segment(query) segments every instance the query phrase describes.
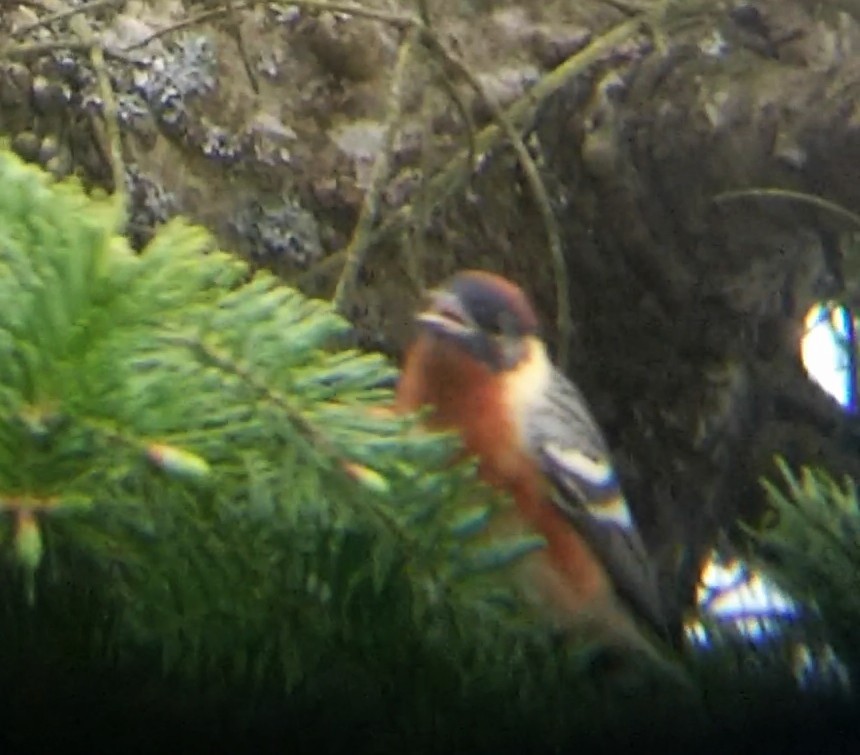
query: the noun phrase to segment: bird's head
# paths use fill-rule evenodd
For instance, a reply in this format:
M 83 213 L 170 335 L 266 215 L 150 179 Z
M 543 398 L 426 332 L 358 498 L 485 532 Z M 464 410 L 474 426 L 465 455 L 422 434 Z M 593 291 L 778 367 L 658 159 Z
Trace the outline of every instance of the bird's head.
M 441 286 L 429 292 L 427 305 L 416 317 L 419 327 L 444 342 L 463 350 L 495 372 L 511 370 L 529 357 L 531 348 L 538 342 L 538 319 L 531 304 L 522 289 L 506 279 L 492 273 L 471 270 L 458 273 Z

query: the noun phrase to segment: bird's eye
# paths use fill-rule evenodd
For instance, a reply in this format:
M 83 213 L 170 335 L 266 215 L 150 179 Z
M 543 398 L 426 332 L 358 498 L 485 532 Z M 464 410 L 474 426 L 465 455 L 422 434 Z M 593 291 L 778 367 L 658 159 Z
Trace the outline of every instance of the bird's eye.
M 507 337 L 515 337 L 517 334 L 517 328 L 515 320 L 516 319 L 506 312 L 501 314 L 497 322 L 494 323 L 493 334 L 503 335 Z

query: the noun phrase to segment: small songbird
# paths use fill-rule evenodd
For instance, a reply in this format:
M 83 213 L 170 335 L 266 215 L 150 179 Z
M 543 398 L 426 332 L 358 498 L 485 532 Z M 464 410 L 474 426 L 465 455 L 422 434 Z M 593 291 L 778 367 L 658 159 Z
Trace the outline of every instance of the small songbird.
M 417 314 L 418 335 L 408 350 L 396 392 L 396 411 L 407 413 L 429 405 L 428 424 L 432 429 L 460 431 L 466 453 L 477 456 L 481 478 L 513 496 L 515 517 L 528 529 L 544 536 L 547 547 L 528 556 L 520 571 L 528 593 L 564 627 L 591 625 L 612 643 L 653 653 L 652 645 L 638 629 L 642 619 L 660 637 L 666 637 L 667 624 L 652 565 L 612 467 L 607 445 L 580 391 L 553 365 L 539 333 L 538 317 L 523 290 L 505 278 L 484 271 L 463 271 L 430 293 L 427 307 Z

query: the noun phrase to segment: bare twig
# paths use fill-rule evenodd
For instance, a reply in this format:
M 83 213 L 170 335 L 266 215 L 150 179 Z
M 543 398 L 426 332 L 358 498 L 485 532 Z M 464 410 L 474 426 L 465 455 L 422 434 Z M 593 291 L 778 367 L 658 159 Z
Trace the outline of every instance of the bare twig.
M 536 83 L 533 87 L 504 111 L 505 116 L 515 128 L 532 116 L 540 104 L 557 91 L 572 77 L 581 73 L 620 43 L 636 33 L 641 25 L 640 19 L 632 19 L 619 24 L 571 57 Z M 468 156 L 468 151 L 464 149 L 452 158 L 427 184 L 432 196 L 445 196 L 465 181 L 468 175 L 463 168 Z M 414 211 L 411 205 L 406 205 L 386 219 L 374 233 L 373 242 L 377 242 L 410 222 Z M 495 147 L 504 135 L 500 124 L 493 122 L 480 131 L 475 138 L 475 150 L 480 155 Z
M 247 76 L 252 88 L 256 94 L 259 94 L 260 90 L 258 81 L 245 46 L 241 28 L 241 23 L 238 17 L 239 9 L 234 4 L 232 0 L 227 1 L 229 20 L 230 32 L 234 39 Z
M 116 223 L 118 228 L 125 224 L 125 198 L 124 194 L 125 172 L 121 151 L 120 135 L 117 118 L 116 102 L 105 62 L 103 48 L 84 15 L 68 13 L 69 9 L 59 0 L 45 0 L 55 15 L 65 13 L 71 29 L 81 42 L 89 50 L 91 62 L 96 76 L 104 110 L 104 122 L 107 138 L 107 150 L 109 155 L 116 202 Z
M 573 332 L 573 324 L 570 311 L 569 280 L 566 262 L 563 251 L 558 223 L 552 208 L 550 198 L 540 174 L 519 133 L 498 103 L 489 95 L 481 82 L 466 64 L 442 45 L 435 36 L 426 40 L 433 51 L 441 56 L 463 76 L 484 102 L 515 151 L 520 165 L 526 176 L 545 227 L 556 281 L 556 319 L 559 336 L 559 361 L 564 369 L 568 367 L 569 350 Z
M 368 247 L 372 228 L 378 215 L 379 199 L 383 184 L 389 174 L 390 160 L 395 138 L 400 126 L 405 75 L 413 52 L 415 40 L 415 33 L 411 33 L 400 47 L 391 82 L 386 121 L 386 129 L 382 143 L 372 169 L 369 188 L 365 194 L 360 215 L 351 239 L 345 251 L 345 262 L 333 298 L 333 307 L 343 315 L 345 306 L 352 293 L 358 273 Z
M 523 120 L 532 114 L 538 103 L 555 91 L 572 75 L 582 70 L 613 45 L 635 32 L 641 22 L 638 18 L 620 25 L 576 55 L 543 79 L 511 108 L 505 111 L 488 96 L 482 84 L 464 63 L 448 51 L 431 28 L 428 4 L 422 0 L 417 1 L 417 15 L 391 13 L 364 7 L 354 3 L 323 0 L 295 0 L 294 5 L 312 12 L 336 12 L 374 20 L 418 31 L 423 44 L 440 59 L 463 75 L 491 110 L 495 122 L 475 138 L 467 110 L 451 86 L 447 92 L 466 122 L 469 138 L 468 150 L 459 153 L 441 172 L 428 181 L 426 201 L 420 203 L 425 213 L 434 196 L 447 196 L 471 174 L 476 153 L 487 151 L 504 136 L 512 144 L 528 181 L 545 226 L 557 281 L 558 325 L 561 347 L 561 361 L 565 364 L 571 333 L 566 269 L 558 227 L 545 186 L 519 132 Z M 371 180 L 352 239 L 344 251 L 328 258 L 328 264 L 345 261 L 334 296 L 335 307 L 341 311 L 350 295 L 368 247 L 385 232 L 395 226 L 413 220 L 414 208 L 407 205 L 385 221 L 380 229 L 372 231 L 379 214 L 379 198 L 389 171 L 390 154 L 399 125 L 404 72 L 415 41 L 415 34 L 401 48 L 393 80 L 384 142 L 373 168 Z M 54 0 L 49 5 L 54 12 L 26 30 L 67 19 L 81 42 L 62 41 L 11 48 L 4 54 L 19 57 L 67 47 L 89 50 L 105 105 L 105 120 L 112 173 L 116 190 L 121 192 L 124 178 L 114 98 L 105 69 L 103 52 L 82 15 L 88 11 L 122 3 L 126 0 L 95 0 L 76 8 L 64 7 Z M 191 26 L 225 16 L 236 26 L 235 14 L 258 4 L 261 0 L 229 1 L 225 4 L 159 30 L 128 47 L 126 51 L 146 46 L 155 39 Z M 236 38 L 242 54 L 241 38 Z
M 120 130 L 118 124 L 118 114 L 115 97 L 105 64 L 102 46 L 94 45 L 90 52 L 91 61 L 96 72 L 99 89 L 103 104 L 104 114 L 104 123 L 107 136 L 107 143 L 110 159 L 111 174 L 114 186 L 114 194 L 118 201 L 117 211 L 119 216 L 117 220 L 118 224 L 124 225 L 125 215 L 124 199 L 125 187 L 125 170 L 122 156 Z
M 616 26 L 567 60 L 543 78 L 533 87 L 504 111 L 509 121 L 515 126 L 529 118 L 541 103 L 559 89 L 572 77 L 582 72 L 614 47 L 634 34 L 640 28 L 640 20 L 634 19 Z M 468 162 L 470 150 L 463 149 L 450 159 L 443 169 L 428 180 L 427 191 L 431 197 L 444 198 L 465 182 L 469 175 L 464 164 Z M 387 218 L 375 232 L 372 241 L 376 243 L 407 225 L 412 221 L 416 209 L 408 203 Z M 491 123 L 477 134 L 474 143 L 475 153 L 481 154 L 493 148 L 500 140 L 502 133 L 499 123 Z M 343 263 L 344 251 L 339 251 L 332 254 L 302 275 L 299 283 L 329 270 Z
M 90 46 L 77 39 L 59 39 L 50 41 L 0 47 L 0 57 L 8 59 L 26 59 L 39 56 L 56 50 L 87 51 Z
M 632 17 L 646 9 L 641 5 L 627 2 L 623 2 L 620 0 L 602 0 L 605 4 L 613 8 L 626 16 Z
M 404 29 L 420 25 L 420 20 L 411 15 L 392 13 L 365 7 L 356 3 L 342 2 L 329 2 L 325 0 L 290 0 L 290 4 L 304 9 L 325 12 L 341 13 L 383 22 Z
M 0 6 L 6 5 L 9 6 L 18 6 L 18 5 L 31 8 L 42 11 L 46 11 L 48 10 L 44 4 L 35 0 L 0 0 Z
M 617 25 L 549 73 L 502 113 L 510 128 L 515 130 L 533 114 L 541 103 L 558 90 L 572 77 L 581 73 L 619 44 L 634 35 L 641 28 L 641 19 L 635 18 Z M 425 200 L 433 206 L 449 196 L 467 180 L 470 174 L 469 149 L 463 148 L 440 171 L 427 181 Z M 420 209 L 408 203 L 386 218 L 371 235 L 368 244 L 377 243 L 392 233 L 412 223 Z M 474 149 L 480 156 L 494 147 L 507 133 L 498 118 L 479 132 L 476 137 Z M 343 251 L 331 255 L 302 275 L 298 281 L 299 285 L 313 276 L 321 274 L 342 264 L 345 255 Z M 560 309 L 568 301 L 566 288 L 559 303 Z M 564 323 L 564 329 L 560 328 L 561 341 L 565 342 L 563 335 L 570 326 Z M 554 216 L 549 221 L 551 228 L 555 221 Z M 553 253 L 560 253 L 557 248 Z
M 201 24 L 227 15 L 233 11 L 244 10 L 256 4 L 254 1 L 222 6 L 202 12 L 196 15 L 185 18 L 156 31 L 140 40 L 122 49 L 127 52 L 142 48 L 154 41 L 187 28 Z
M 432 206 L 425 192 L 419 191 L 415 199 L 417 219 L 417 223 L 412 224 L 410 231 L 410 243 L 406 255 L 405 265 L 409 275 L 419 290 L 423 290 L 425 284 L 424 269 L 424 261 L 426 257 L 426 240 L 425 233 L 430 224 L 432 211 Z M 431 173 L 432 111 L 432 106 L 429 92 L 425 90 L 422 95 L 421 109 L 422 121 L 420 164 L 420 176 L 427 176 Z M 473 141 L 473 133 L 469 138 Z
M 561 236 L 548 193 L 535 163 L 524 144 L 521 135 L 506 116 L 501 106 L 489 95 L 481 82 L 466 64 L 443 45 L 438 36 L 432 32 L 432 25 L 427 0 L 416 0 L 420 17 L 424 25 L 422 39 L 425 46 L 442 64 L 451 67 L 465 79 L 487 106 L 501 129 L 514 148 L 521 166 L 527 178 L 545 226 L 555 273 L 557 301 L 557 321 L 560 345 L 559 359 L 563 367 L 567 368 L 568 354 L 573 328 L 570 312 L 568 275 L 561 242 Z M 464 107 L 462 111 L 466 116 L 468 130 L 470 156 L 466 171 L 471 172 L 474 156 L 474 132 L 468 110 Z M 443 78 L 456 105 L 462 106 L 461 100 L 447 78 Z M 429 204 L 424 196 L 421 209 L 425 209 Z
M 445 74 L 444 70 L 437 59 L 434 63 L 439 70 L 438 78 L 443 89 L 454 105 L 455 109 L 466 127 L 468 154 L 465 169 L 471 171 L 476 163 L 477 153 L 475 141 L 476 129 L 474 121 L 467 105 L 455 86 Z
M 291 5 L 317 12 L 336 12 L 383 22 L 404 29 L 419 25 L 419 20 L 409 15 L 394 14 L 363 7 L 352 3 L 327 2 L 323 0 L 291 0 Z M 183 19 L 161 29 L 124 49 L 125 52 L 144 47 L 155 40 L 176 32 L 229 14 L 235 11 L 247 9 L 259 4 L 260 0 L 250 0 L 217 7 L 188 18 Z
M 120 5 L 124 5 L 127 0 L 89 0 L 91 1 L 76 7 L 64 9 L 51 14 L 31 24 L 14 30 L 10 35 L 14 38 L 23 37 L 32 32 L 38 29 L 60 21 L 66 20 L 77 14 L 85 14 L 102 8 Z
M 424 288 L 424 276 L 423 265 L 426 254 L 426 244 L 425 231 L 430 225 L 433 206 L 431 200 L 426 191 L 419 191 L 415 199 L 417 218 L 417 222 L 410 224 L 410 241 L 406 257 L 406 268 L 411 279 L 419 291 Z M 468 160 L 464 170 L 470 173 L 473 169 L 476 161 L 475 140 L 476 129 L 469 109 L 458 89 L 446 74 L 437 56 L 429 55 L 425 47 L 423 56 L 428 59 L 435 72 L 434 80 L 439 83 L 453 104 L 465 127 L 468 150 Z M 426 91 L 422 95 L 421 107 L 422 113 L 422 130 L 420 164 L 420 175 L 425 177 L 431 174 L 430 160 L 432 132 L 430 100 Z M 418 14 L 424 26 L 423 34 L 431 33 L 432 21 L 427 0 L 415 0 Z
M 42 42 L 12 45 L 4 47 L 0 46 L 0 59 L 17 60 L 25 60 L 61 50 L 66 50 L 72 52 L 87 52 L 91 49 L 90 45 L 76 38 L 60 38 L 60 39 Z M 103 55 L 107 58 L 119 60 L 125 63 L 134 63 L 121 54 L 105 50 Z
M 838 204 L 816 195 L 774 187 L 769 188 L 763 187 L 727 191 L 713 196 L 713 202 L 717 204 L 724 204 L 734 201 L 745 199 L 773 199 L 798 202 L 812 206 L 825 211 L 847 222 L 856 228 L 860 228 L 860 215 Z

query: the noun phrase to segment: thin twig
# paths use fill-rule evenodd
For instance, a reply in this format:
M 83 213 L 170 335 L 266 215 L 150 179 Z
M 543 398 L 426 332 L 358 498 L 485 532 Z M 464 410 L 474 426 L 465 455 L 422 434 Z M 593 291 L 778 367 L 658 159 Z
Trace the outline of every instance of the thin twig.
M 600 37 L 545 76 L 505 111 L 506 118 L 515 127 L 530 117 L 541 103 L 563 86 L 570 78 L 581 73 L 617 45 L 631 36 L 639 29 L 641 22 L 637 19 L 621 23 Z M 467 156 L 466 150 L 461 150 L 429 182 L 428 190 L 435 193 L 442 189 L 449 189 L 462 183 L 463 164 Z M 384 221 L 374 234 L 374 242 L 378 241 L 401 227 L 411 219 L 413 208 L 407 204 Z M 480 156 L 496 146 L 503 136 L 499 123 L 491 123 L 479 132 L 475 141 L 475 148 Z
M 68 19 L 75 15 L 88 13 L 103 8 L 118 5 L 124 5 L 127 0 L 91 0 L 91 1 L 76 7 L 61 10 L 44 17 L 33 23 L 14 30 L 10 36 L 14 38 L 23 37 L 36 30 L 54 23 Z
M 91 46 L 78 39 L 70 38 L 62 38 L 55 40 L 0 47 L 0 59 L 4 58 L 10 60 L 27 59 L 60 50 L 66 50 L 74 52 L 88 51 Z
M 244 39 L 242 34 L 240 21 L 238 17 L 239 8 L 235 7 L 232 0 L 228 0 L 228 8 L 230 32 L 234 39 L 247 76 L 252 88 L 257 95 L 260 91 L 259 84 L 244 43 Z
M 646 10 L 644 6 L 637 4 L 633 4 L 619 0 L 603 0 L 604 4 L 608 5 L 626 16 L 631 17 Z
M 405 267 L 410 277 L 420 292 L 425 287 L 424 264 L 426 257 L 426 230 L 429 228 L 433 209 L 424 191 L 418 191 L 415 199 L 417 218 L 417 223 L 412 224 L 410 228 L 410 243 L 406 255 Z M 431 171 L 432 115 L 432 104 L 429 91 L 424 89 L 422 93 L 421 110 L 421 145 L 419 175 L 423 177 L 429 175 Z M 473 139 L 473 134 L 469 137 Z
M 406 250 L 404 267 L 411 282 L 418 292 L 423 291 L 425 283 L 424 270 L 424 261 L 426 257 L 426 243 L 425 232 L 429 225 L 431 208 L 423 191 L 418 191 L 416 199 L 418 206 L 418 222 L 411 224 L 408 233 L 409 242 Z M 426 88 L 422 88 L 420 96 L 421 128 L 420 176 L 425 177 L 430 173 L 430 146 L 432 138 L 432 116 L 429 93 Z M 442 81 L 457 109 L 464 117 L 464 121 L 467 125 L 468 137 L 473 145 L 474 130 L 471 126 L 469 113 L 456 89 L 446 76 L 438 74 L 437 79 Z M 427 0 L 415 0 L 419 18 L 427 30 L 432 25 Z M 431 65 L 436 65 L 435 60 L 430 59 Z M 423 57 L 427 59 L 426 50 Z
M 91 60 L 96 73 L 99 89 L 103 104 L 104 123 L 107 135 L 107 144 L 109 152 L 111 173 L 114 186 L 114 195 L 117 201 L 117 210 L 118 216 L 116 220 L 119 228 L 125 225 L 125 170 L 121 146 L 121 138 L 118 122 L 118 111 L 114 94 L 105 63 L 103 49 L 100 45 L 94 45 L 91 49 L 90 54 Z
M 336 12 L 383 22 L 403 29 L 418 25 L 420 21 L 412 16 L 389 13 L 367 8 L 350 3 L 326 2 L 322 0 L 291 0 L 290 5 L 317 12 Z M 139 41 L 123 49 L 125 52 L 144 47 L 154 40 L 195 25 L 227 15 L 232 12 L 247 9 L 259 4 L 260 0 L 249 0 L 245 2 L 240 2 L 211 9 L 189 18 L 182 19 L 159 30 Z
M 245 2 L 230 6 L 223 6 L 205 11 L 193 16 L 185 18 L 156 31 L 140 40 L 122 49 L 124 53 L 145 47 L 152 42 L 170 34 L 225 16 L 233 10 L 242 10 L 253 6 L 256 2 Z
M 408 250 L 406 254 L 405 268 L 411 281 L 419 292 L 424 289 L 425 282 L 423 265 L 426 257 L 426 232 L 430 224 L 433 207 L 426 191 L 419 191 L 416 196 L 417 222 L 410 224 Z M 468 107 L 459 91 L 447 75 L 439 61 L 438 56 L 428 56 L 425 48 L 423 57 L 427 59 L 433 71 L 433 80 L 440 84 L 456 110 L 465 126 L 469 157 L 465 170 L 471 172 L 474 167 L 476 158 L 475 145 L 475 126 Z M 432 111 L 429 93 L 425 88 L 421 94 L 421 111 L 422 131 L 421 135 L 420 176 L 425 177 L 431 174 Z M 422 34 L 431 34 L 433 25 L 427 0 L 415 0 L 418 14 L 424 26 Z
M 437 73 L 437 78 L 445 92 L 451 100 L 466 128 L 468 151 L 468 161 L 467 168 L 470 172 L 476 164 L 476 153 L 475 140 L 476 128 L 468 106 L 452 81 L 446 74 L 444 67 L 438 56 L 433 56 L 431 60 Z M 423 38 L 431 37 L 437 39 L 433 29 L 429 9 L 428 0 L 416 0 L 419 15 L 423 24 L 422 34 Z
M 34 0 L 0 0 L 0 6 L 6 5 L 7 6 L 22 6 L 36 9 L 37 10 L 45 12 L 48 10 L 43 3 Z
M 98 84 L 99 92 L 103 102 L 104 118 L 113 183 L 116 215 L 115 221 L 117 229 L 123 227 L 125 222 L 125 172 L 121 150 L 120 130 L 118 125 L 116 101 L 105 62 L 104 51 L 85 16 L 78 14 L 67 14 L 70 28 L 88 49 Z M 56 14 L 68 10 L 59 0 L 49 0 L 48 4 Z
M 666 54 L 669 48 L 669 43 L 666 30 L 666 23 L 668 8 L 673 0 L 658 0 L 654 5 L 644 16 L 645 22 L 649 28 L 657 53 L 662 56 Z
M 838 204 L 816 195 L 774 187 L 761 187 L 728 191 L 715 195 L 712 201 L 717 204 L 723 204 L 743 199 L 773 199 L 794 201 L 809 205 L 828 212 L 835 216 L 845 220 L 855 227 L 860 228 L 860 216 L 846 208 Z
M 462 75 L 486 105 L 516 152 L 519 162 L 527 178 L 546 230 L 552 262 L 555 270 L 557 307 L 557 324 L 559 335 L 559 360 L 563 368 L 567 368 L 570 345 L 573 333 L 573 324 L 570 311 L 568 274 L 561 241 L 561 235 L 548 193 L 539 171 L 527 149 L 518 130 L 514 127 L 497 101 L 490 96 L 481 82 L 466 64 L 443 45 L 438 36 L 432 33 L 431 22 L 427 0 L 417 0 L 419 14 L 425 26 L 422 36 L 422 42 L 442 63 L 452 67 Z M 467 167 L 470 172 L 473 164 L 474 140 L 471 119 L 466 119 L 469 130 L 470 159 Z M 455 97 L 455 102 L 460 103 L 459 99 Z
M 329 2 L 325 0 L 290 0 L 290 5 L 319 12 L 326 12 L 340 13 L 375 20 L 396 26 L 401 29 L 405 29 L 421 25 L 421 21 L 412 15 L 392 13 L 365 7 L 354 3 L 342 2 Z
M 466 129 L 467 145 L 468 151 L 465 169 L 470 172 L 474 169 L 477 161 L 477 152 L 475 139 L 476 131 L 474 120 L 467 105 L 455 86 L 446 75 L 441 65 L 435 60 L 435 65 L 438 70 L 438 78 L 445 92 L 451 100 Z
M 526 176 L 545 227 L 556 281 L 556 319 L 559 336 L 559 362 L 564 369 L 568 367 L 569 350 L 573 335 L 573 323 L 570 310 L 569 279 L 558 222 L 553 211 L 550 198 L 538 169 L 519 133 L 496 100 L 489 95 L 481 82 L 464 62 L 444 47 L 436 37 L 429 37 L 424 41 L 429 43 L 431 49 L 459 72 L 482 99 L 515 151 L 520 165 Z
M 400 47 L 391 82 L 387 111 L 385 134 L 371 172 L 370 184 L 365 194 L 359 218 L 350 241 L 345 251 L 345 263 L 334 294 L 333 307 L 342 314 L 352 292 L 369 244 L 372 228 L 378 215 L 380 197 L 383 185 L 389 174 L 390 160 L 395 138 L 400 126 L 403 101 L 403 92 L 405 77 L 412 54 L 416 36 L 414 32 L 409 35 Z
M 622 42 L 628 39 L 640 29 L 642 20 L 635 18 L 616 25 L 546 75 L 504 111 L 506 117 L 514 127 L 529 119 L 540 104 L 557 91 L 572 77 L 580 74 Z M 437 206 L 465 182 L 471 174 L 466 169 L 469 158 L 469 148 L 464 148 L 451 158 L 441 170 L 428 180 L 426 190 L 429 197 L 434 198 L 433 204 Z M 386 218 L 373 233 L 370 243 L 375 244 L 413 222 L 416 208 L 411 204 L 406 204 Z M 492 149 L 502 139 L 503 133 L 499 123 L 493 122 L 481 130 L 475 137 L 474 150 L 480 155 Z M 319 275 L 324 274 L 342 264 L 345 256 L 344 251 L 337 251 L 301 274 L 297 282 L 299 286 Z

